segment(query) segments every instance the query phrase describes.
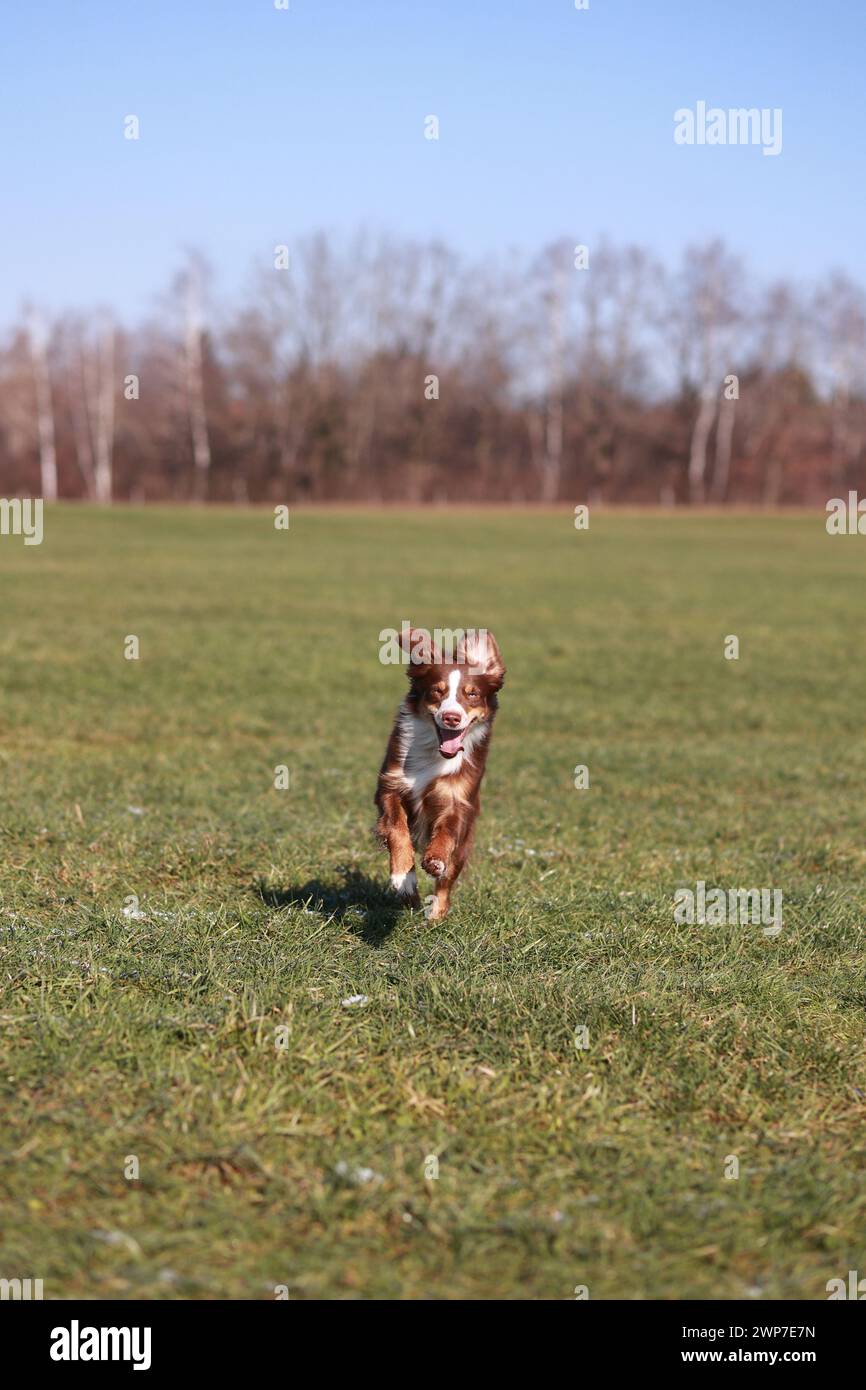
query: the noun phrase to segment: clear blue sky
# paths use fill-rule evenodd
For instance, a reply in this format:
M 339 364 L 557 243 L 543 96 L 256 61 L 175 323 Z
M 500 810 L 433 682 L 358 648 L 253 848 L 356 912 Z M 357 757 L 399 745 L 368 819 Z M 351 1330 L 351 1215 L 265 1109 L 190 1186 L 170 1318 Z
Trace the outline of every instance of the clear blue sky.
M 669 260 L 689 241 L 720 233 L 762 274 L 782 273 L 807 280 L 836 265 L 866 281 L 866 205 L 864 171 L 866 21 L 861 0 L 592 0 L 584 13 L 570 0 L 292 0 L 288 13 L 263 0 L 23 0 L 4 7 L 0 64 L 0 155 L 3 201 L 0 223 L 0 322 L 6 323 L 27 295 L 53 308 L 111 303 L 127 318 L 148 311 L 188 244 L 202 247 L 215 265 L 218 289 L 230 295 L 244 283 L 254 257 L 271 258 L 273 246 L 320 227 L 342 233 L 361 226 L 422 236 L 438 234 L 473 256 L 512 246 L 533 250 L 559 234 L 590 243 L 601 234 L 644 243 Z M 714 106 L 782 107 L 784 145 L 779 158 L 764 157 L 759 148 L 681 148 L 673 143 L 673 111 L 701 99 Z M 123 139 L 122 119 L 134 112 L 142 124 L 138 143 Z M 434 112 L 442 123 L 439 143 L 423 139 L 423 119 Z

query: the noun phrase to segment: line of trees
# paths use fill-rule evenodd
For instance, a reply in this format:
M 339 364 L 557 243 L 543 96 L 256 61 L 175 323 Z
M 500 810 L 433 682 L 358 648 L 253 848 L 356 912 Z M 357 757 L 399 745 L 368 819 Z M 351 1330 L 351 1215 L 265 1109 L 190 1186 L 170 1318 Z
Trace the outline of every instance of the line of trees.
M 293 248 L 276 248 L 235 304 L 218 304 L 212 273 L 201 255 L 189 252 L 151 319 L 133 331 L 105 310 L 54 317 L 30 304 L 0 340 L 0 493 L 7 495 L 126 500 L 479 502 L 812 503 L 863 485 L 866 447 L 866 295 L 848 276 L 837 272 L 810 286 L 754 283 L 741 260 L 719 241 L 688 249 L 673 269 L 637 246 L 552 244 L 538 256 L 467 263 L 446 246 L 364 236 L 340 243 L 319 233 Z

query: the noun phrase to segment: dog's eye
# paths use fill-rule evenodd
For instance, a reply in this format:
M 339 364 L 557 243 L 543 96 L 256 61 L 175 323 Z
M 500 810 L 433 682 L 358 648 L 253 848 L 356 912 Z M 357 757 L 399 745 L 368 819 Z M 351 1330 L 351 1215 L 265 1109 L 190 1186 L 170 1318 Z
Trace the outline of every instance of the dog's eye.
M 478 698 L 479 692 L 474 689 L 465 689 L 464 693 L 466 697 L 471 700 L 474 700 Z

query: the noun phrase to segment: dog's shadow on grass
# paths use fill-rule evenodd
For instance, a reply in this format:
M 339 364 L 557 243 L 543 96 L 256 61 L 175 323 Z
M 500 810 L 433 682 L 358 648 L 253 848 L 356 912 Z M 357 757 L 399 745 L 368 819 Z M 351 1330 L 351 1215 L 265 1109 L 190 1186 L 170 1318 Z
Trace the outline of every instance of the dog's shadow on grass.
M 295 907 L 320 918 L 323 922 L 336 921 L 370 945 L 379 947 L 394 930 L 399 918 L 407 912 L 406 907 L 390 888 L 354 869 L 341 869 L 342 881 L 310 880 L 296 887 L 275 887 L 262 882 L 256 885 L 256 892 L 267 905 L 274 908 Z

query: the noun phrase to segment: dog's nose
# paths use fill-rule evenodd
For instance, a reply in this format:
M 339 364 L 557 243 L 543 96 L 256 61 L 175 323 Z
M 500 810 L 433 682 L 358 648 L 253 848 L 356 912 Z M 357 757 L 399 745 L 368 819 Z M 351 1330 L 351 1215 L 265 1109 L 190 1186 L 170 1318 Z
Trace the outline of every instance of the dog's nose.
M 462 715 L 456 711 L 449 711 L 441 714 L 441 720 L 443 724 L 450 728 L 457 728 L 462 722 Z

